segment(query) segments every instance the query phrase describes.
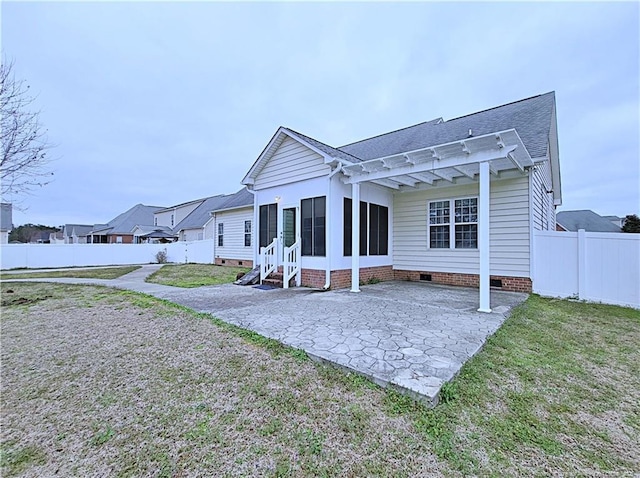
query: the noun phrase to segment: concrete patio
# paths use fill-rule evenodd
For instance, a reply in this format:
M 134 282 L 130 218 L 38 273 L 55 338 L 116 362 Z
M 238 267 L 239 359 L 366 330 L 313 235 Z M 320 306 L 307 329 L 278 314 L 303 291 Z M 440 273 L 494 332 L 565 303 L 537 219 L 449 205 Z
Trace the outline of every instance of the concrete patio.
M 528 295 L 491 290 L 492 313 L 478 313 L 478 290 L 412 282 L 387 282 L 362 286 L 361 293 L 352 293 L 346 290 L 320 292 L 310 289 L 264 289 L 227 285 L 184 289 L 145 283 L 144 278 L 158 266 L 145 266 L 139 270 L 115 280 L 55 279 L 32 279 L 40 281 L 99 284 L 142 292 L 186 306 L 197 311 L 209 313 L 221 319 L 303 350 L 314 359 L 328 362 L 365 375 L 381 386 L 391 386 L 433 406 L 437 403 L 440 388 L 456 374 L 467 360 L 480 350 L 487 338 L 499 328 L 513 307 L 524 301 Z

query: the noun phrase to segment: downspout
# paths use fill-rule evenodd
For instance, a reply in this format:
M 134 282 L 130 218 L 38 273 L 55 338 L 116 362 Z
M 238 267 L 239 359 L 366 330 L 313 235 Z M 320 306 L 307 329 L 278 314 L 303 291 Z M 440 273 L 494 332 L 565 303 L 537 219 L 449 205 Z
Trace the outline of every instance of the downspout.
M 331 243 L 332 244 L 331 236 L 332 226 L 331 228 L 332 218 L 330 212 L 332 208 L 331 194 L 332 186 L 331 188 L 332 179 L 338 172 L 342 171 L 342 163 L 339 163 L 336 169 L 332 170 L 328 177 L 327 204 L 325 214 L 329 213 L 326 223 L 326 236 L 328 239 L 325 251 L 326 255 L 325 283 L 323 287 L 324 291 L 330 288 L 331 263 L 332 251 Z
M 216 217 L 216 215 L 214 211 L 210 212 L 211 220 L 212 222 L 213 220 L 212 229 L 213 251 L 213 258 L 212 264 L 216 265 L 216 256 L 217 238 Z
M 253 204 L 253 210 L 252 233 L 252 238 L 253 260 L 253 268 L 255 268 L 258 262 L 259 244 L 258 217 L 257 197 L 256 191 L 251 188 L 247 185 L 246 188 L 253 196 L 254 199 Z

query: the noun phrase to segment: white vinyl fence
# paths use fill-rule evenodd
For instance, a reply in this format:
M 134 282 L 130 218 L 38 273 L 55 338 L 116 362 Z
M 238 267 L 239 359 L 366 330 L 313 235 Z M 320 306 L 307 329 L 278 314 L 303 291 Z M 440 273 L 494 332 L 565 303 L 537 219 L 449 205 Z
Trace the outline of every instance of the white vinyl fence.
M 179 242 L 164 244 L 3 244 L 0 248 L 0 269 L 27 268 L 44 268 L 113 265 L 156 263 L 156 252 L 166 249 L 168 257 L 168 262 L 185 263 L 214 263 L 214 239 L 188 242 Z
M 581 230 L 577 232 L 534 231 L 533 291 L 541 295 L 555 297 L 574 297 L 579 299 L 640 308 L 640 234 L 618 233 L 592 233 Z

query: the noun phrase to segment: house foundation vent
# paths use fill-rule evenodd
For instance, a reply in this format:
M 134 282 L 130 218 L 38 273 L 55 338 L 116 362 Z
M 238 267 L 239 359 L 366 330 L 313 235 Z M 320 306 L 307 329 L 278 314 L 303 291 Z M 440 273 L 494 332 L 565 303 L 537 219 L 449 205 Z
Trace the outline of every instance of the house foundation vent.
M 502 280 L 500 279 L 490 279 L 490 287 L 501 288 L 502 288 Z
M 419 278 L 421 282 L 422 281 L 432 281 L 432 275 L 430 274 L 420 274 Z

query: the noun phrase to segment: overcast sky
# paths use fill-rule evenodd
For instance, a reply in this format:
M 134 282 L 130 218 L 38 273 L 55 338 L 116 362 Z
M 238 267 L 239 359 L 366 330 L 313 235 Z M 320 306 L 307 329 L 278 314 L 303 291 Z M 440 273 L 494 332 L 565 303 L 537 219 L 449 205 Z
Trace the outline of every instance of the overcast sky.
M 1 3 L 2 52 L 15 62 L 15 75 L 28 81 L 54 148 L 54 182 L 21 200 L 27 212 L 14 211 L 14 224 L 104 223 L 137 203 L 162 206 L 241 189 L 240 181 L 280 125 L 285 125 L 333 146 L 337 146 L 438 117 L 448 119 L 554 90 L 557 102 L 563 205 L 560 210 L 591 209 L 601 214 L 624 215 L 640 211 L 639 98 L 639 3 L 198 3 Z

